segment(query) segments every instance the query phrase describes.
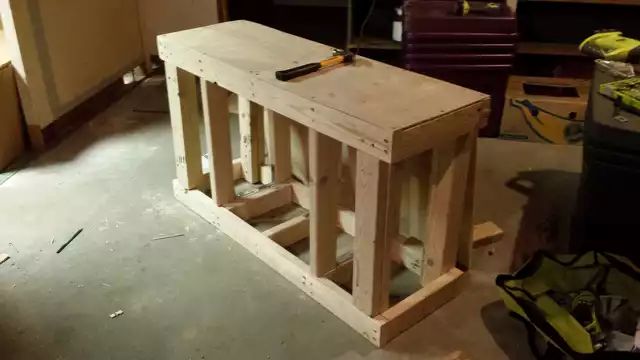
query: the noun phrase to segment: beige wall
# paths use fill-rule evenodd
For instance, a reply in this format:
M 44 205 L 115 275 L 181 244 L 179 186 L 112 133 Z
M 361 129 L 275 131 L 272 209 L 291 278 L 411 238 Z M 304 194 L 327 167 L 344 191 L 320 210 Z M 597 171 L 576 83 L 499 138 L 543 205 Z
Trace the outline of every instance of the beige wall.
M 161 34 L 214 24 L 218 22 L 217 0 L 139 0 L 139 7 L 144 46 L 146 54 L 153 54 L 157 55 L 157 46 L 156 37 Z
M 0 0 L 0 5 L 12 62 L 14 66 L 28 125 L 45 127 L 63 114 L 99 91 L 107 84 L 113 81 L 142 61 L 143 56 L 136 0 Z

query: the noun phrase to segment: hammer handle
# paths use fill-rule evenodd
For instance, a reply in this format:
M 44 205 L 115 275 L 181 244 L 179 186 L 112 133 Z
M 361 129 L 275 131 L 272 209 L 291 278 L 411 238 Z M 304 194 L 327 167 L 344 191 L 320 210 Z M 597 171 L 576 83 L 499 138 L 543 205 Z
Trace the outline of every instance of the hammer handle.
M 282 81 L 286 81 L 302 76 L 318 71 L 322 68 L 322 63 L 308 63 L 310 64 L 303 65 L 289 69 L 280 71 L 276 71 L 275 75 L 278 80 Z

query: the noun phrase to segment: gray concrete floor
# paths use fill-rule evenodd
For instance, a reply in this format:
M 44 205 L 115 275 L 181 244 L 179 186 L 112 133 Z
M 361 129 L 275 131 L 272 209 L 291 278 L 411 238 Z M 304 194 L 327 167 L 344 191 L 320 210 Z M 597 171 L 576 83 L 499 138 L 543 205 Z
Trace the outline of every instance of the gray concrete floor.
M 504 240 L 495 246 L 475 251 L 471 282 L 463 294 L 382 349 L 376 349 L 354 331 L 223 234 L 178 203 L 172 196 L 171 181 L 175 177 L 168 115 L 133 110 L 166 110 L 165 90 L 161 81 L 153 80 L 146 83 L 0 185 L 0 253 L 9 253 L 12 259 L 0 266 L 0 359 L 452 359 L 530 359 L 522 326 L 509 317 L 492 282 L 496 272 L 507 271 L 523 257 L 538 247 L 554 247 L 565 232 L 580 168 L 580 148 L 486 140 L 480 140 L 476 213 L 477 221 L 493 220 L 507 231 Z M 85 228 L 81 235 L 59 255 L 55 250 L 79 228 Z M 184 233 L 184 237 L 152 241 L 158 235 Z M 113 320 L 108 315 L 122 308 L 125 314 Z

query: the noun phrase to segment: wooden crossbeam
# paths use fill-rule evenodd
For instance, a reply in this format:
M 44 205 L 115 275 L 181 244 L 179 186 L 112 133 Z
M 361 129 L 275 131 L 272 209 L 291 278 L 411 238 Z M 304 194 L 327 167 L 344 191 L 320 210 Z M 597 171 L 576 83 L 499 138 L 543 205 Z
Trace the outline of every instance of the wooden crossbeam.
M 292 218 L 264 231 L 263 234 L 271 239 L 275 242 L 284 247 L 289 246 L 305 238 L 309 237 L 309 218 L 308 214 L 303 215 Z
M 258 192 L 238 199 L 238 201 L 230 204 L 226 204 L 227 208 L 239 217 L 246 220 L 256 217 L 283 206 L 290 204 L 292 199 L 291 186 L 288 184 L 279 184 L 261 190 Z
M 385 343 L 418 322 L 426 316 L 433 312 L 459 294 L 462 289 L 464 274 L 461 270 L 454 268 L 440 276 L 419 290 L 384 312 L 375 319 L 385 323 L 381 326 L 381 337 L 380 342 Z

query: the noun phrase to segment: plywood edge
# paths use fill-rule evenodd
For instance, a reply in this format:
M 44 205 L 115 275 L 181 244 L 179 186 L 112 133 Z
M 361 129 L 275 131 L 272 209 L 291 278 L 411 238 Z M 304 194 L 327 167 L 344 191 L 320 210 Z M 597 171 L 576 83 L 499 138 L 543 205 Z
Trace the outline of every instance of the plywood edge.
M 382 322 L 380 337 L 380 346 L 384 345 L 388 342 L 426 317 L 454 298 L 461 292 L 465 273 L 461 269 L 454 268 L 428 284 L 421 289 L 384 312 L 375 318 Z
M 448 142 L 453 138 L 460 136 L 475 130 L 488 114 L 490 107 L 490 99 L 487 95 L 487 97 L 470 105 L 446 114 L 432 120 L 426 121 L 417 125 L 397 131 L 393 137 L 392 145 L 391 162 L 395 163 L 433 148 Z
M 375 345 L 380 345 L 380 330 L 382 322 L 367 316 L 358 310 L 353 304 L 351 296 L 337 285 L 328 279 L 314 277 L 309 273 L 308 266 L 301 260 L 274 242 L 249 224 L 245 222 L 227 209 L 216 206 L 213 200 L 199 190 L 184 190 L 175 179 L 173 183 L 174 194 L 178 201 L 207 221 L 215 226 L 274 270 L 327 309 Z

